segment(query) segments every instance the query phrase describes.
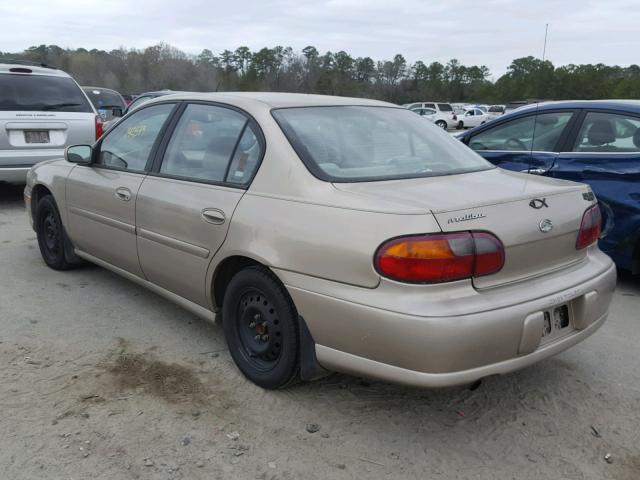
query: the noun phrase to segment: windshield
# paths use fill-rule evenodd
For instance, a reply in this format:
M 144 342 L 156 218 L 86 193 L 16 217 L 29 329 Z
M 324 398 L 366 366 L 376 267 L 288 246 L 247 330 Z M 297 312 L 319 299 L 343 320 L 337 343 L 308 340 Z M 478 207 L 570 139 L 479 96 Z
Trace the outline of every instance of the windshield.
M 117 92 L 105 89 L 87 88 L 82 88 L 85 92 L 96 109 L 107 108 L 121 108 L 123 111 L 126 107 L 125 102 Z
M 0 74 L 0 111 L 44 111 L 83 112 L 92 113 L 93 111 L 82 91 L 71 78 L 39 75 L 7 74 Z
M 340 182 L 367 181 L 447 175 L 494 168 L 490 164 L 447 133 L 406 109 L 385 107 L 341 106 L 324 107 L 286 108 L 274 110 L 273 114 L 297 153 L 313 174 L 322 180 Z

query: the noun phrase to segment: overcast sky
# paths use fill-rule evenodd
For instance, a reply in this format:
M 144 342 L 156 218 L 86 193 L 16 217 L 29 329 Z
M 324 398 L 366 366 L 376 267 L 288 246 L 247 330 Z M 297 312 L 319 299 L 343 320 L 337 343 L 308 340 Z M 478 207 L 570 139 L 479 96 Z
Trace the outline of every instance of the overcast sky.
M 529 55 L 542 56 L 545 23 L 549 23 L 547 58 L 557 65 L 572 63 L 599 63 L 626 65 L 640 62 L 640 0 L 597 1 L 593 0 L 231 0 L 224 1 L 176 0 L 169 1 L 132 0 L 9 0 L 0 2 L 0 51 L 20 51 L 32 45 L 55 44 L 64 47 L 108 50 L 120 47 L 141 48 L 163 41 L 194 55 L 207 48 L 215 53 L 245 45 L 253 49 L 277 45 L 290 46 L 297 50 L 313 44 L 322 52 L 344 50 L 355 56 L 370 56 L 376 60 L 389 58 L 400 52 L 411 62 L 418 60 L 444 62 L 457 57 L 463 64 L 486 64 L 496 76 L 503 73 L 512 59 Z

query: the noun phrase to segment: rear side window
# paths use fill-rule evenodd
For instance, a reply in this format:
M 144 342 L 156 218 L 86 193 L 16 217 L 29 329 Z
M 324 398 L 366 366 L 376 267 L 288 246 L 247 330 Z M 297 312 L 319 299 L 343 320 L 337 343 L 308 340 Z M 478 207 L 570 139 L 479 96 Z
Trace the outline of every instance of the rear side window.
M 93 109 L 76 83 L 70 77 L 59 77 L 42 75 L 20 74 L 0 74 L 0 111 L 42 111 L 81 112 L 92 113 Z
M 589 112 L 585 117 L 574 146 L 573 151 L 578 152 L 640 152 L 640 118 L 621 114 Z
M 248 124 L 248 119 L 243 114 L 231 109 L 212 105 L 190 104 L 185 110 L 173 134 L 166 151 L 160 170 L 163 174 L 213 182 L 228 182 L 241 185 L 248 183 L 258 163 L 261 153 L 261 147 L 254 132 Z
M 477 151 L 486 150 L 509 151 L 553 151 L 563 131 L 566 127 L 572 115 L 572 112 L 554 112 L 536 115 L 532 115 L 511 120 L 484 131 L 472 137 L 469 144 L 470 148 Z
M 107 167 L 139 172 L 144 171 L 152 149 L 160 131 L 174 108 L 175 104 L 161 104 L 145 108 L 133 114 L 119 123 L 107 133 L 101 144 L 97 164 Z
M 450 112 L 454 110 L 453 109 L 450 104 L 438 104 L 438 109 L 439 107 L 440 111 L 446 112 Z

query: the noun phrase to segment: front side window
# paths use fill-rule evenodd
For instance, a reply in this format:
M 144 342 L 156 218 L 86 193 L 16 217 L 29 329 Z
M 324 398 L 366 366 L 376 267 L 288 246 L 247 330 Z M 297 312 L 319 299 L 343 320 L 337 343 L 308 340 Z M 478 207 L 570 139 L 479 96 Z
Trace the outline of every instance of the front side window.
M 589 112 L 585 117 L 572 151 L 579 152 L 640 152 L 640 118 L 621 114 Z
M 452 106 L 449 104 L 438 104 L 438 107 L 440 111 L 445 112 L 452 112 L 453 110 Z
M 469 147 L 477 151 L 486 150 L 509 151 L 542 151 L 546 152 L 553 151 L 572 115 L 572 112 L 554 112 L 528 116 L 511 120 L 484 131 L 472 137 L 469 143 Z
M 160 131 L 174 108 L 174 104 L 161 104 L 148 107 L 137 112 L 125 119 L 108 132 L 100 145 L 98 158 L 96 164 L 108 167 L 136 171 L 144 171 L 152 149 Z
M 224 182 L 229 172 L 235 183 L 242 183 L 246 180 L 245 173 L 258 161 L 252 149 L 258 141 L 253 142 L 248 134 L 243 136 L 248 120 L 244 115 L 232 109 L 211 105 L 191 104 L 188 105 L 178 123 L 167 148 L 160 170 L 163 174 L 215 182 Z M 229 165 L 233 154 L 234 172 L 230 171 Z M 258 145 L 256 149 L 259 155 L 260 149 Z
M 431 103 L 425 103 L 424 106 L 424 108 L 436 109 L 435 104 Z
M 472 152 L 463 144 L 431 124 L 420 119 L 414 113 L 399 108 L 353 106 L 332 106 L 324 107 L 286 108 L 274 110 L 273 114 L 299 156 L 314 175 L 323 180 L 338 182 L 365 181 L 436 176 L 482 170 L 492 168 L 491 164 Z

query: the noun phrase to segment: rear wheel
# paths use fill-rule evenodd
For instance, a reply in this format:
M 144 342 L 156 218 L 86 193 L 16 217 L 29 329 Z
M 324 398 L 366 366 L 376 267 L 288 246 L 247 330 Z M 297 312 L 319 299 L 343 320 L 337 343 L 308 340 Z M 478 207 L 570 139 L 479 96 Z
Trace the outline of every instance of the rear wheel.
M 464 125 L 463 121 L 459 121 L 457 127 L 457 129 L 464 129 Z
M 441 128 L 445 129 L 447 128 L 447 124 L 446 122 L 442 120 L 439 120 L 434 123 Z
M 66 236 L 55 201 L 51 195 L 46 195 L 39 200 L 36 211 L 36 233 L 40 251 L 43 259 L 50 268 L 57 270 L 65 270 L 71 268 L 72 264 L 67 261 L 65 255 L 65 246 Z
M 232 278 L 225 292 L 223 303 L 223 328 L 230 353 L 237 366 L 248 379 L 265 389 L 274 389 L 286 386 L 296 380 L 299 369 L 299 328 L 297 311 L 285 288 L 267 268 L 251 266 L 242 270 Z

